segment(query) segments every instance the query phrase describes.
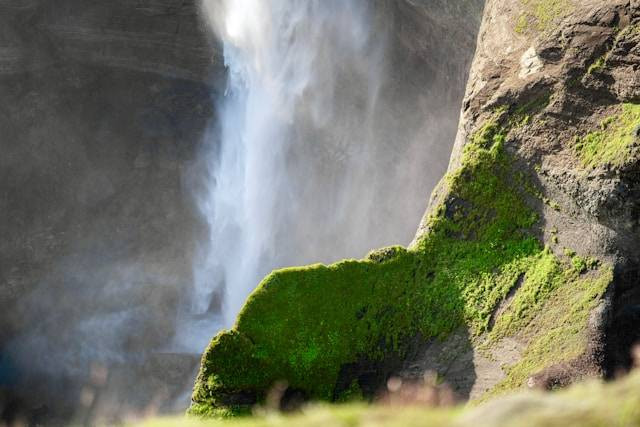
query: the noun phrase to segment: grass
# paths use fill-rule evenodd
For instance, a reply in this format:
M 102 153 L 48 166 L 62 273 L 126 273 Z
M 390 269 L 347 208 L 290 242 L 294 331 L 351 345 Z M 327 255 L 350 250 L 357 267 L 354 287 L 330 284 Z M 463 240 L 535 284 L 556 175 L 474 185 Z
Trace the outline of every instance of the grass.
M 360 383 L 357 373 L 343 368 L 365 361 L 381 367 L 403 358 L 413 337 L 445 339 L 452 331 L 465 327 L 475 342 L 488 334 L 493 312 L 520 280 L 525 280 L 504 315 L 499 318 L 489 336 L 494 339 L 519 333 L 538 321 L 543 335 L 527 332 L 530 343 L 522 363 L 511 368 L 507 380 L 497 390 L 520 387 L 525 375 L 545 367 L 554 360 L 563 360 L 586 346 L 578 335 L 569 350 L 551 345 L 563 333 L 586 328 L 586 316 L 591 307 L 582 298 L 594 302 L 607 279 L 594 283 L 582 280 L 570 263 L 563 263 L 541 245 L 532 232 L 538 221 L 538 214 L 526 202 L 530 189 L 516 178 L 512 159 L 505 149 L 509 129 L 523 124 L 520 116 L 536 114 L 549 100 L 545 97 L 509 112 L 507 108 L 498 109 L 472 136 L 464 151 L 461 168 L 447 177 L 448 198 L 429 219 L 429 230 L 413 248 L 392 247 L 373 252 L 364 260 L 347 260 L 329 266 L 319 265 L 278 270 L 266 277 L 248 299 L 232 330 L 222 332 L 212 340 L 204 355 L 192 398 L 191 414 L 218 417 L 247 413 L 254 403 L 264 402 L 273 383 L 283 381 L 312 400 L 340 401 L 346 398 L 360 397 L 365 384 Z M 557 317 L 538 316 L 561 291 L 568 293 L 547 309 Z M 551 352 L 543 357 L 543 349 Z
M 550 393 L 529 392 L 496 399 L 476 408 L 465 408 L 439 409 L 411 406 L 404 407 L 357 404 L 339 405 L 313 405 L 296 414 L 286 416 L 273 413 L 268 413 L 254 417 L 229 420 L 203 420 L 192 418 L 176 418 L 150 419 L 138 424 L 147 427 L 167 427 L 177 425 L 188 427 L 289 427 L 298 426 L 321 427 L 370 427 L 385 426 L 395 427 L 442 426 L 475 427 L 479 426 L 514 427 L 542 426 L 546 427 L 585 426 L 631 426 L 640 425 L 640 374 L 636 373 L 624 379 L 608 384 L 592 381 L 560 392 Z
M 608 164 L 615 167 L 622 166 L 630 157 L 630 148 L 637 139 L 637 132 L 640 125 L 640 104 L 628 104 L 622 104 L 620 113 L 608 117 L 601 122 L 600 129 L 590 133 L 583 137 L 577 139 L 574 147 L 584 167 L 593 168 Z

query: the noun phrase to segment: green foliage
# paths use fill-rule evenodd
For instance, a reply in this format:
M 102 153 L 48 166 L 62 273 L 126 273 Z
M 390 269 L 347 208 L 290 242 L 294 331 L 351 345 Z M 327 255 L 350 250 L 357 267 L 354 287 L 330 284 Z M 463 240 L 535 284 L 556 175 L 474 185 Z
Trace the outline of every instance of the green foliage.
M 635 373 L 630 376 L 609 383 L 591 382 L 574 386 L 567 390 L 546 394 L 529 392 L 495 399 L 479 407 L 453 408 L 427 408 L 423 406 L 401 406 L 353 404 L 333 405 L 313 405 L 296 414 L 286 415 L 271 413 L 231 420 L 204 420 L 180 417 L 170 418 L 152 418 L 136 424 L 146 427 L 296 427 L 419 427 L 428 426 L 457 427 L 474 427 L 479 424 L 499 427 L 522 426 L 564 427 L 569 426 L 640 426 L 640 373 Z
M 615 166 L 620 166 L 630 159 L 630 147 L 637 138 L 636 133 L 640 124 L 640 104 L 623 104 L 620 113 L 609 117 L 603 120 L 599 130 L 589 133 L 585 137 L 577 139 L 574 147 L 585 167 L 590 167 L 594 168 L 601 165 L 608 164 Z
M 493 308 L 527 267 L 520 259 L 532 256 L 540 250 L 538 242 L 521 231 L 534 225 L 537 217 L 524 203 L 518 191 L 510 185 L 509 162 L 503 151 L 506 132 L 492 119 L 475 134 L 465 152 L 464 165 L 459 172 L 448 178 L 453 200 L 432 219 L 431 232 L 412 250 L 396 247 L 374 252 L 362 261 L 347 260 L 330 266 L 318 265 L 280 270 L 269 275 L 249 298 L 233 330 L 219 334 L 206 351 L 193 399 L 195 403 L 192 412 L 201 414 L 200 406 L 223 407 L 229 404 L 224 398 L 235 393 L 253 394 L 259 401 L 275 381 L 286 380 L 291 387 L 304 389 L 314 399 L 337 399 L 335 387 L 341 366 L 364 357 L 371 360 L 381 360 L 390 353 L 402 355 L 406 341 L 418 333 L 426 337 L 444 337 L 466 322 L 476 334 L 487 328 Z

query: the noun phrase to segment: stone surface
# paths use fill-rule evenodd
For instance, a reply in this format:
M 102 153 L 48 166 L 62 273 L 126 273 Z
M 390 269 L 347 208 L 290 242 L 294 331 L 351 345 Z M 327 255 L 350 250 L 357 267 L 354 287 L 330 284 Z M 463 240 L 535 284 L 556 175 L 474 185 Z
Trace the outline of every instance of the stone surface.
M 630 351 L 633 343 L 639 340 L 637 308 L 640 300 L 638 253 L 638 199 L 640 158 L 632 148 L 622 165 L 601 164 L 593 168 L 583 166 L 574 146 L 576 139 L 596 130 L 605 117 L 619 113 L 620 104 L 637 102 L 638 40 L 636 26 L 640 21 L 639 4 L 625 1 L 568 1 L 564 14 L 559 14 L 548 28 L 542 29 L 535 26 L 517 30 L 520 17 L 527 12 L 525 3 L 518 0 L 489 0 L 487 5 L 465 98 L 460 126 L 449 169 L 457 170 L 466 143 L 501 106 L 512 112 L 516 108 L 549 95 L 550 102 L 542 111 L 543 119 L 524 126 L 510 136 L 507 142 L 509 148 L 522 162 L 522 170 L 541 186 L 543 241 L 560 257 L 568 247 L 583 256 L 592 256 L 611 264 L 614 269 L 614 283 L 592 315 L 589 327 L 590 345 L 585 354 L 571 363 L 558 365 L 530 378 L 530 386 L 549 388 L 564 385 L 585 375 L 611 375 L 630 366 Z M 447 189 L 444 181 L 434 192 L 430 206 L 434 209 L 441 202 L 447 203 Z M 480 378 L 493 370 L 474 362 L 472 370 Z M 602 69 L 593 72 L 589 69 L 601 58 L 606 59 Z M 427 220 L 429 209 L 417 236 L 428 231 Z M 517 350 L 523 343 L 513 342 L 510 347 Z
M 90 370 L 89 361 L 119 360 L 119 366 L 127 366 L 131 382 L 143 384 L 148 376 L 138 361 L 167 343 L 173 332 L 173 321 L 182 290 L 189 286 L 190 258 L 201 225 L 186 183 L 213 115 L 211 97 L 225 78 L 220 52 L 199 15 L 197 3 L 190 1 L 0 1 L 0 129 L 0 308 L 0 371 L 7 365 L 14 375 L 0 379 L 0 390 L 10 389 L 9 399 L 0 401 L 0 414 L 4 403 L 21 402 L 26 409 L 46 406 L 61 416 L 75 410 L 79 391 Z M 145 407 L 153 396 L 144 396 L 131 411 Z M 185 363 L 182 376 L 190 377 L 194 366 Z M 175 397 L 168 395 L 157 403 L 160 407 Z

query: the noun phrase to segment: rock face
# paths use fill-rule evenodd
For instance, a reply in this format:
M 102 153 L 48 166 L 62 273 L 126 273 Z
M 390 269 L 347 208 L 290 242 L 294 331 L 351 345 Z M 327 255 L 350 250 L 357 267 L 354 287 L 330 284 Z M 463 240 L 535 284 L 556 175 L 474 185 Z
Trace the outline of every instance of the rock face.
M 2 94 L 0 177 L 0 304 L 0 372 L 12 372 L 0 377 L 0 395 L 8 394 L 9 403 L 24 400 L 26 408 L 46 406 L 64 413 L 67 403 L 75 411 L 78 390 L 87 379 L 90 361 L 133 366 L 124 377 L 130 390 L 144 389 L 149 368 L 142 363 L 148 353 L 167 343 L 173 332 L 173 319 L 182 293 L 189 284 L 190 256 L 201 223 L 186 183 L 212 116 L 211 96 L 225 76 L 220 55 L 198 14 L 198 4 L 190 1 L 4 1 L 0 1 L 0 86 Z M 172 393 L 183 386 L 194 362 L 186 362 L 180 385 L 166 383 Z M 154 396 L 130 400 L 131 412 L 147 406 Z M 116 413 L 127 397 L 107 403 Z
M 449 170 L 459 168 L 465 147 L 482 126 L 502 109 L 503 121 L 524 120 L 508 133 L 508 149 L 518 159 L 525 174 L 530 174 L 537 187 L 536 193 L 542 220 L 539 237 L 558 257 L 567 257 L 582 268 L 580 260 L 591 257 L 611 266 L 614 278 L 591 316 L 587 329 L 589 338 L 585 353 L 573 360 L 561 360 L 529 379 L 529 385 L 553 386 L 567 383 L 588 374 L 612 375 L 631 366 L 631 346 L 640 339 L 637 332 L 639 292 L 637 285 L 638 248 L 638 139 L 637 128 L 639 124 L 637 81 L 637 23 L 640 11 L 635 2 L 615 1 L 605 3 L 594 1 L 535 2 L 527 6 L 518 1 L 494 1 L 488 3 L 480 39 L 464 103 L 460 129 Z M 444 183 L 434 194 L 431 207 L 452 203 Z M 516 348 L 524 346 L 527 340 L 516 339 Z M 417 239 L 427 231 L 429 226 L 420 228 Z M 529 109 L 537 105 L 536 110 L 523 114 L 522 108 Z M 549 8 L 542 16 L 540 5 Z
M 478 398 L 522 387 L 556 388 L 588 376 L 610 375 L 630 367 L 630 348 L 638 339 L 639 300 L 638 275 L 638 157 L 640 114 L 637 77 L 640 7 L 636 1 L 488 0 L 449 171 L 432 196 L 429 208 L 410 249 L 389 248 L 371 253 L 368 259 L 273 272 L 249 299 L 233 330 L 217 335 L 205 353 L 193 395 L 192 412 L 200 414 L 241 411 L 262 400 L 274 382 L 285 380 L 296 395 L 317 399 L 339 400 L 354 395 L 374 396 L 392 374 L 418 382 L 426 371 L 436 371 L 463 398 Z

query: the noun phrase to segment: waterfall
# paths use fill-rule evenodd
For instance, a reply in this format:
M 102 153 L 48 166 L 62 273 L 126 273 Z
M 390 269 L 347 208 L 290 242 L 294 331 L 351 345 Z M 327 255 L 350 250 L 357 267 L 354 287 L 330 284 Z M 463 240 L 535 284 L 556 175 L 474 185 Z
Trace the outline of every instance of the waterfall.
M 403 84 L 390 74 L 389 29 L 392 14 L 385 3 L 363 0 L 204 0 L 204 10 L 217 38 L 222 42 L 229 81 L 224 96 L 217 100 L 220 131 L 207 142 L 213 147 L 205 156 L 208 174 L 204 189 L 197 196 L 209 230 L 207 241 L 194 265 L 194 287 L 189 313 L 191 321 L 179 329 L 178 337 L 195 351 L 200 351 L 218 328 L 231 326 L 248 295 L 265 275 L 275 268 L 364 256 L 368 250 L 385 245 L 409 242 L 426 202 L 424 197 L 428 155 L 424 149 L 424 112 L 414 107 L 418 96 L 413 88 L 399 92 Z

